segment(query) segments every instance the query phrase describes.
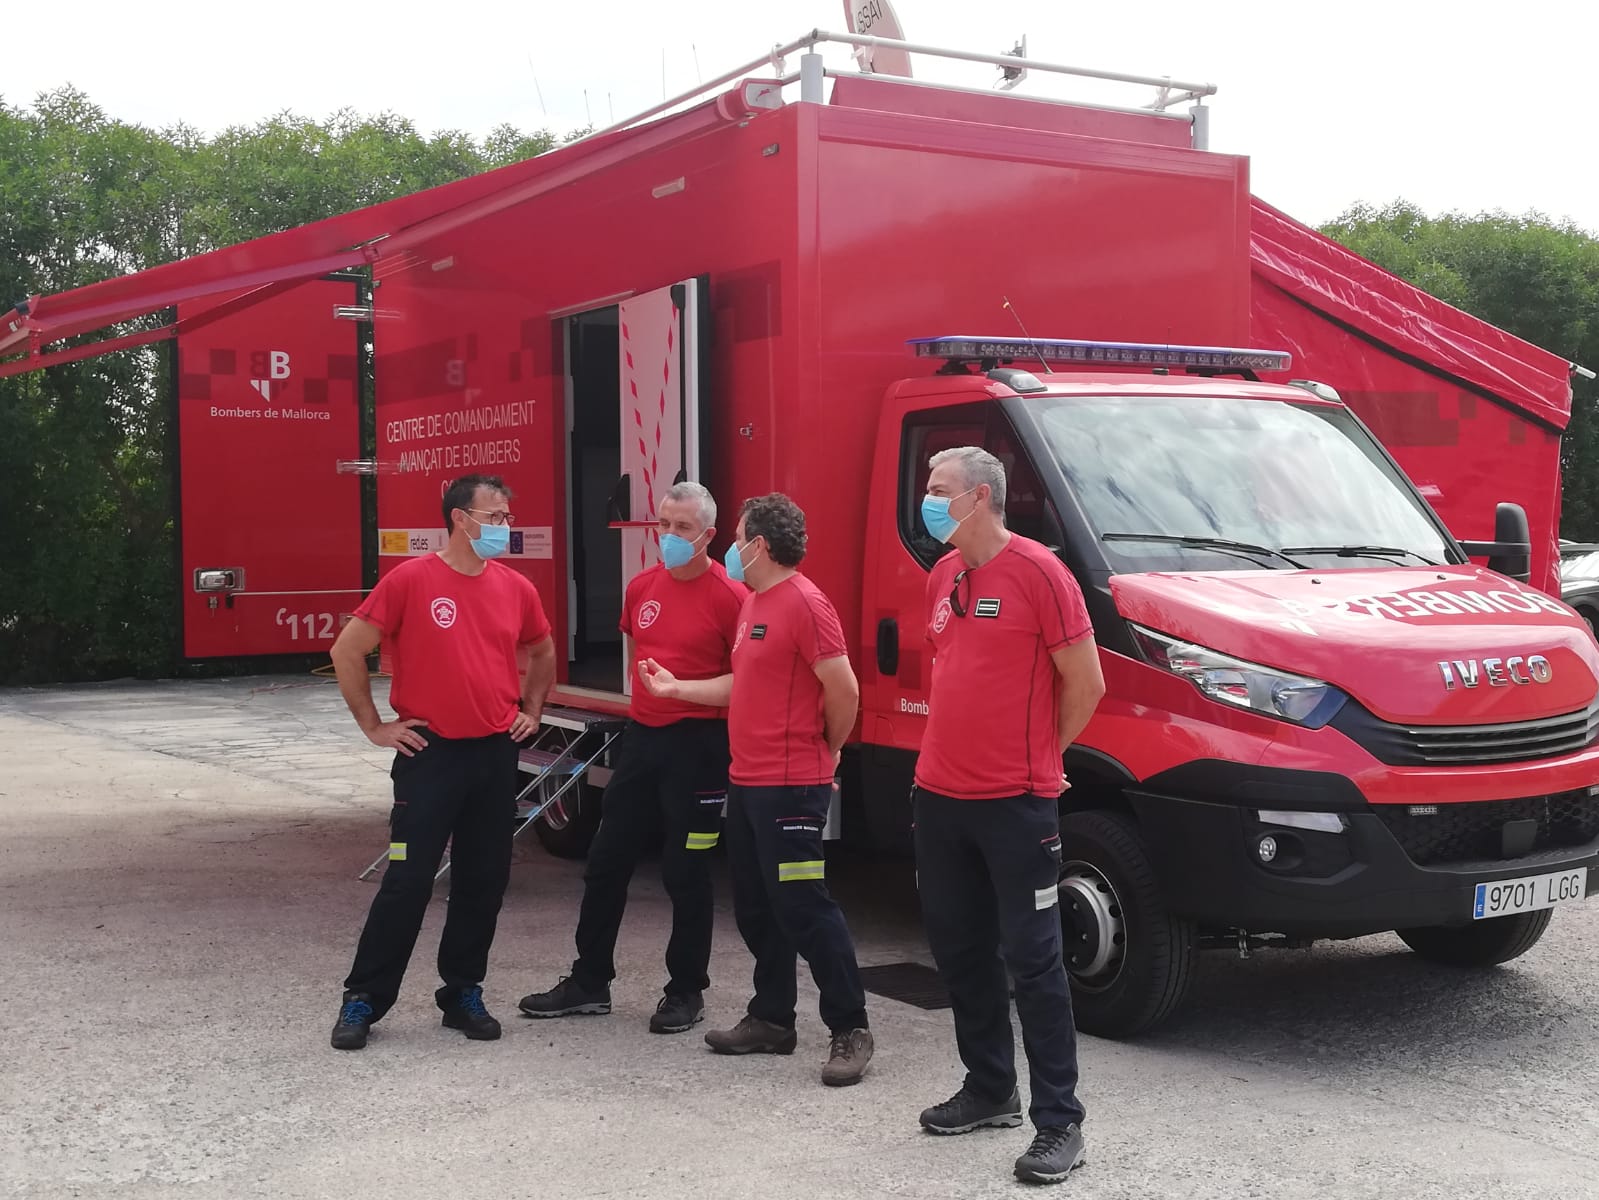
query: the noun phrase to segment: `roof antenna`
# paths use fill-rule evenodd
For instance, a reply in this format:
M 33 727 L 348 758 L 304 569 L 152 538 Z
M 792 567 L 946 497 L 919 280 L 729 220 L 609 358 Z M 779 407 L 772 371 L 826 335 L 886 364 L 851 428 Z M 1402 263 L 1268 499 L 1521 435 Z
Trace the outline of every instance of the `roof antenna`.
M 548 113 L 547 109 L 531 55 L 527 55 L 530 69 L 532 74 L 536 92 L 545 119 L 548 120 Z
M 1050 369 L 1039 348 L 1035 339 L 1031 337 L 1017 312 L 1009 300 L 1007 295 L 1003 299 L 1003 307 L 1012 312 L 1013 317 L 1036 354 L 1045 373 L 1050 373 Z

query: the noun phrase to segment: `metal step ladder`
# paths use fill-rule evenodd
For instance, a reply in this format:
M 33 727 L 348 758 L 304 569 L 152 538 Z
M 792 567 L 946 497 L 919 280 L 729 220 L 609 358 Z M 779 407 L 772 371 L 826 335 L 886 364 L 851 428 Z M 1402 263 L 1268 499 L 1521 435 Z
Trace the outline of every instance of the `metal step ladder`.
M 597 765 L 625 729 L 625 717 L 564 706 L 546 706 L 539 730 L 519 752 L 519 771 L 532 777 L 518 789 L 513 839 L 522 835 L 531 825 L 576 788 L 583 777 L 596 775 L 605 769 Z M 389 851 L 385 850 L 357 877 L 363 881 L 371 877 L 388 861 Z M 450 856 L 447 848 L 434 882 L 450 871 Z

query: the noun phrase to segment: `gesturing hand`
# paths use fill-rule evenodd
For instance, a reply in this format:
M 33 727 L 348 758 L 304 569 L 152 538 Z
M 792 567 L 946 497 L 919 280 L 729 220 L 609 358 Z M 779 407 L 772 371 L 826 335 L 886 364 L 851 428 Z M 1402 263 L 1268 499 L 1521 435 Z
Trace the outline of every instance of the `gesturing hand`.
M 677 696 L 680 683 L 670 671 L 651 658 L 642 660 L 638 664 L 640 677 L 647 690 L 657 698 L 670 699 Z
M 395 750 L 408 757 L 425 748 L 429 743 L 414 727 L 425 727 L 425 722 L 413 718 L 382 723 L 364 732 L 373 744 L 386 749 Z

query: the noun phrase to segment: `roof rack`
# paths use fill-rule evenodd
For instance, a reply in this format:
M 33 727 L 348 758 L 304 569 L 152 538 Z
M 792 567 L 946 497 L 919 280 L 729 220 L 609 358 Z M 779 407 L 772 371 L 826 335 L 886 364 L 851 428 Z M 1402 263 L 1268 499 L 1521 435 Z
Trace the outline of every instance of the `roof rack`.
M 928 57 L 993 65 L 1009 72 L 1021 70 L 1107 82 L 1156 88 L 1154 101 L 1138 108 L 1030 95 L 1028 100 L 1108 111 L 1159 116 L 1191 124 L 1194 149 L 1208 149 L 1209 111 L 1202 102 L 1218 90 L 1214 84 L 1179 81 L 1170 77 L 1114 72 L 1043 61 L 1011 54 L 993 54 L 914 43 L 903 40 L 826 31 L 818 28 L 795 40 L 774 46 L 769 52 L 630 117 L 586 134 L 585 138 L 621 130 L 663 114 L 768 67 L 782 88 L 799 82 L 801 102 L 823 102 L 825 78 L 854 77 L 858 72 L 826 67 L 818 48 L 833 45 L 859 50 L 880 48 Z M 873 72 L 871 79 L 903 86 L 989 95 L 994 93 L 984 89 L 928 82 Z M 800 70 L 789 73 L 786 59 L 800 52 Z M 1187 114 L 1168 111 L 1184 103 L 1192 106 Z

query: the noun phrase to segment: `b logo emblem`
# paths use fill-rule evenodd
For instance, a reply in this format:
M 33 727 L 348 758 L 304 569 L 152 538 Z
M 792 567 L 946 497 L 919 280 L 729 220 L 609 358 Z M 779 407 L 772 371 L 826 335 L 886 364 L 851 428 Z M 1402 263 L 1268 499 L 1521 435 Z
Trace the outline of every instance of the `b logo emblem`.
M 432 617 L 440 628 L 448 629 L 455 623 L 457 611 L 455 602 L 451 598 L 441 597 L 433 600 L 430 607 Z
M 737 632 L 734 645 L 732 650 L 737 650 L 743 641 L 748 629 L 748 622 L 741 622 Z
M 660 603 L 654 600 L 649 600 L 640 607 L 637 620 L 638 626 L 641 630 L 646 629 L 653 625 L 660 615 L 661 609 Z
M 942 633 L 950 620 L 952 613 L 951 603 L 947 597 L 941 600 L 935 609 L 932 623 L 933 631 L 937 633 Z

